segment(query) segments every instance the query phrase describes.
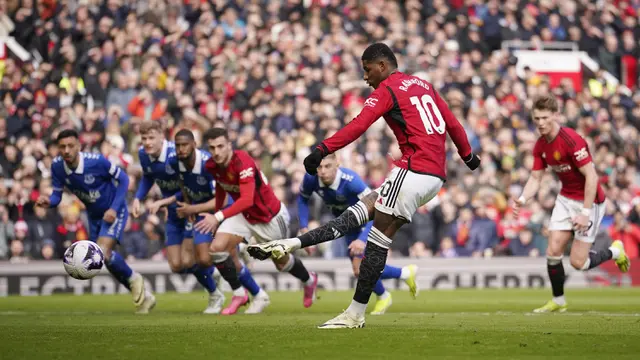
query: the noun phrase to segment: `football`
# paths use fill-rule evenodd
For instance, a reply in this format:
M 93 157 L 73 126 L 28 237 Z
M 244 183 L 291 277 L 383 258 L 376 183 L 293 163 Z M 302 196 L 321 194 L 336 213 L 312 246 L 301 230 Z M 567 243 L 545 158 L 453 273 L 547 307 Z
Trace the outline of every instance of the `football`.
M 96 243 L 85 240 L 84 240 L 73 243 L 65 252 L 63 262 L 64 267 L 67 273 L 72 277 L 76 279 L 85 280 L 92 278 L 100 272 L 104 262 L 104 256 L 102 251 Z

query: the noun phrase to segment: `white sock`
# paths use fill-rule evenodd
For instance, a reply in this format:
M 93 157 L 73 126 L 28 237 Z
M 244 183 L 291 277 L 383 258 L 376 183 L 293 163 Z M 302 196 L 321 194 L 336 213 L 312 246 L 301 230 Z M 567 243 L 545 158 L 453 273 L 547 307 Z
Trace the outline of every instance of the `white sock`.
M 258 294 L 255 295 L 254 298 L 268 298 L 268 294 L 261 288 L 258 293 Z
M 409 268 L 405 266 L 406 267 L 403 267 L 401 272 L 400 279 L 405 280 L 409 278 L 410 276 L 410 272 Z
M 566 301 L 564 295 L 557 297 L 553 297 L 553 301 L 558 305 L 562 306 L 566 304 Z
M 300 239 L 296 238 L 289 238 L 291 239 L 287 239 L 281 240 L 284 244 L 290 247 L 291 247 L 292 251 L 293 251 L 297 250 L 301 248 L 301 243 Z
M 304 286 L 312 286 L 314 283 L 314 278 L 313 274 L 310 273 L 309 275 L 310 275 L 308 280 L 304 283 Z
M 349 306 L 346 311 L 350 313 L 352 315 L 359 319 L 360 318 L 364 317 L 365 312 L 366 310 L 367 304 L 362 304 L 354 300 L 353 299 L 351 303 Z
M 245 289 L 241 286 L 233 291 L 233 296 L 237 296 L 244 297 L 246 293 L 245 294 Z
M 136 280 L 141 276 L 140 274 L 136 272 L 132 272 L 132 274 L 128 280 L 129 282 L 130 283 L 135 280 Z
M 609 249 L 612 253 L 612 259 L 615 260 L 619 258 L 620 254 L 621 254 L 620 249 L 617 248 L 612 246 L 613 247 L 609 247 Z
M 587 258 L 585 262 L 580 270 L 583 271 L 585 271 L 589 269 L 590 263 L 590 258 Z
M 385 290 L 385 291 L 382 295 L 378 296 L 378 300 L 383 300 L 387 299 L 390 295 L 390 293 L 389 292 Z

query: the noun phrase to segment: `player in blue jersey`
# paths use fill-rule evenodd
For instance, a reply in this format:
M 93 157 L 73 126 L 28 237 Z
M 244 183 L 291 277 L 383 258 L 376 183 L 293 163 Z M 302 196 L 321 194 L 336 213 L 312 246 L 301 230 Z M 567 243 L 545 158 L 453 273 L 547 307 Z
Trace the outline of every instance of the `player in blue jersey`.
M 209 293 L 209 302 L 207 307 L 204 311 L 205 314 L 216 314 L 220 311 L 218 303 L 221 296 L 215 285 L 214 267 L 195 264 L 192 224 L 187 219 L 178 217 L 177 206 L 171 197 L 181 191 L 181 181 L 172 163 L 176 164 L 176 153 L 174 144 L 165 140 L 161 124 L 157 121 L 145 121 L 140 126 L 142 145 L 139 151 L 139 159 L 144 172 L 132 205 L 132 215 L 136 218 L 142 214 L 140 201 L 145 198 L 147 194 L 155 183 L 159 188 L 163 198 L 152 203 L 148 210 L 150 214 L 154 214 L 162 207 L 167 206 L 168 214 L 165 230 L 165 241 L 169 266 L 174 273 L 189 273 L 194 275 L 198 281 Z
M 175 134 L 176 153 L 178 161 L 172 165 L 179 174 L 181 180 L 184 185 L 182 191 L 184 191 L 190 203 L 186 202 L 179 198 L 183 197 L 182 192 L 178 193 L 176 197 L 178 206 L 176 210 L 179 217 L 185 218 L 197 216 L 196 221 L 201 220 L 200 214 L 215 208 L 215 192 L 216 184 L 213 176 L 206 171 L 204 166 L 207 160 L 211 157 L 209 153 L 196 148 L 195 137 L 191 131 L 184 129 Z M 226 281 L 230 284 L 235 297 L 241 296 L 248 299 L 246 292 L 242 287 L 248 289 L 254 296 L 261 293 L 267 295 L 255 282 L 248 269 L 242 267 L 239 274 L 234 272 L 235 276 L 229 277 L 227 271 L 229 267 L 237 269 L 233 262 L 233 253 L 228 262 L 216 263 Z M 201 266 L 213 266 L 214 260 L 209 250 L 210 244 L 213 239 L 213 234 L 194 229 L 194 241 L 196 256 L 196 262 Z M 237 308 L 233 307 L 233 302 L 227 309 L 216 308 L 218 314 L 221 310 L 224 315 L 236 313 Z M 224 302 L 224 297 L 222 297 L 220 308 Z M 238 242 L 242 241 L 241 237 Z
M 90 229 L 90 240 L 96 242 L 102 250 L 105 258 L 105 264 L 110 273 L 131 292 L 138 313 L 146 314 L 155 306 L 156 300 L 150 291 L 145 290 L 144 280 L 141 275 L 132 270 L 121 255 L 116 252 L 114 248 L 121 238 L 128 216 L 126 197 L 129 182 L 127 174 L 119 167 L 110 163 L 102 154 L 97 154 L 80 152 L 80 145 L 78 133 L 74 130 L 62 130 L 56 139 L 60 154 L 53 162 L 51 169 L 52 177 L 53 193 L 48 197 L 43 195 L 37 201 L 37 206 L 46 207 L 57 207 L 61 202 L 63 189 L 66 188 L 83 202 L 88 214 Z
M 298 199 L 298 204 L 301 233 L 306 233 L 309 221 L 309 199 L 314 192 L 320 196 L 336 218 L 349 207 L 357 203 L 360 199 L 371 191 L 361 178 L 352 170 L 338 166 L 338 162 L 334 153 L 324 158 L 318 168 L 317 175 L 305 174 Z M 409 265 L 402 268 L 385 265 L 384 269 L 373 290 L 378 298 L 371 315 L 383 315 L 392 304 L 392 299 L 390 293 L 386 291 L 381 281 L 383 279 L 402 279 L 409 287 L 411 294 L 415 297 L 417 293 L 416 277 L 417 269 L 416 265 Z M 349 248 L 354 275 L 358 279 L 360 264 L 364 254 L 365 244 L 373 222 L 369 222 L 359 230 L 343 236 Z

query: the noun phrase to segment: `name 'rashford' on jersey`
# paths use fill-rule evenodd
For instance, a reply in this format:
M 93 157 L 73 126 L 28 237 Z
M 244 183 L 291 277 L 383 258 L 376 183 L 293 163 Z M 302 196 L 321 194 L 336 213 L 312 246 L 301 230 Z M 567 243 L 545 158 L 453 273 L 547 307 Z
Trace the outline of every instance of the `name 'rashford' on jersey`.
M 322 143 L 330 152 L 334 152 L 349 144 L 363 134 L 373 123 L 382 116 L 395 135 L 403 156 L 393 162 L 396 166 L 417 173 L 432 175 L 442 179 L 446 179 L 446 153 L 445 148 L 446 134 L 448 133 L 456 146 L 459 154 L 463 159 L 471 154 L 471 148 L 464 129 L 450 109 L 431 84 L 419 78 L 395 71 L 381 83 L 366 100 L 360 113 L 348 124 Z
M 121 199 L 120 203 L 115 203 L 119 183 L 118 178 L 123 175 L 126 175 L 121 168 L 108 161 L 103 155 L 99 154 L 80 152 L 78 155 L 79 159 L 78 166 L 74 169 L 69 168 L 62 158 L 59 156 L 55 158 L 52 164 L 52 183 L 54 192 L 62 192 L 65 187 L 83 202 L 90 218 L 102 218 L 105 212 L 112 208 L 117 211 L 127 204 Z
M 561 127 L 560 131 L 556 137 L 550 143 L 543 137 L 538 138 L 533 150 L 534 162 L 532 170 L 544 170 L 548 166 L 556 173 L 562 185 L 560 194 L 570 199 L 584 201 L 586 179 L 579 169 L 589 163 L 593 164 L 588 145 L 584 139 L 571 128 Z M 602 187 L 598 184 L 595 203 L 600 204 L 605 201 L 605 195 Z

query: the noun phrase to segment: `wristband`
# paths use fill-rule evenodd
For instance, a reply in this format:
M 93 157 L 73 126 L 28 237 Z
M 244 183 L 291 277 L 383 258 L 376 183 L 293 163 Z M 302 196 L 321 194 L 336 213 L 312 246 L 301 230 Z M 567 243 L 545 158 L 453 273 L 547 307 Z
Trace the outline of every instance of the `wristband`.
M 219 221 L 217 222 L 222 222 L 225 218 L 222 212 L 223 211 L 219 211 L 214 214 L 215 218 Z
M 586 208 L 582 208 L 581 213 L 583 215 L 587 217 L 590 217 L 591 213 L 591 209 Z

